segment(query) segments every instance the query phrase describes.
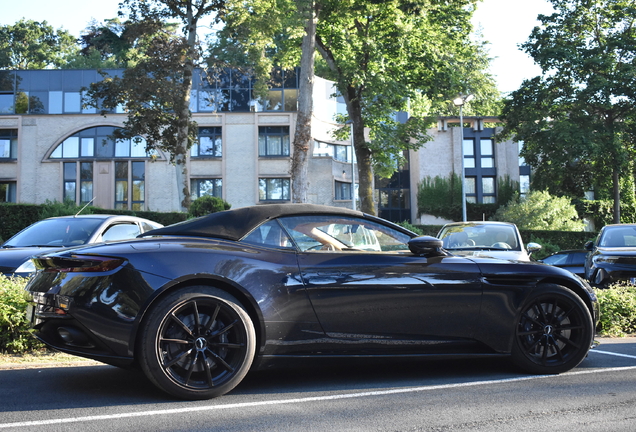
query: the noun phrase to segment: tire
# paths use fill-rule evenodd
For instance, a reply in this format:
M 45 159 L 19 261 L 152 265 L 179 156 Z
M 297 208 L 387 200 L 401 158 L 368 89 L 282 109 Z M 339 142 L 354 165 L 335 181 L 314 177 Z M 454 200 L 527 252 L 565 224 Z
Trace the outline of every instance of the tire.
M 254 326 L 249 316 L 235 298 L 222 290 L 206 286 L 195 286 L 182 289 L 162 299 L 150 312 L 143 326 L 138 350 L 140 366 L 148 378 L 160 389 L 179 398 L 193 400 L 214 398 L 231 391 L 246 375 L 254 359 L 256 341 Z
M 568 288 L 554 284 L 543 284 L 538 287 L 523 304 L 515 323 L 515 334 L 511 353 L 513 363 L 525 371 L 536 374 L 555 374 L 565 372 L 577 366 L 586 356 L 592 344 L 594 335 L 594 327 L 592 318 L 589 310 L 581 298 Z

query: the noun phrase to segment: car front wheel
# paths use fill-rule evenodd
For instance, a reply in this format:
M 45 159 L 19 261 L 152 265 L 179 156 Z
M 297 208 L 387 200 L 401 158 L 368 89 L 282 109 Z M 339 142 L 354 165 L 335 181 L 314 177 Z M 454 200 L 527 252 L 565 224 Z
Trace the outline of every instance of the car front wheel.
M 168 393 L 183 399 L 208 399 L 225 394 L 239 384 L 250 368 L 255 352 L 255 332 L 253 323 L 241 304 L 232 296 L 222 290 L 205 286 L 195 286 L 177 291 L 164 298 L 151 310 L 142 330 L 139 354 L 140 365 L 148 378 L 161 389 Z
M 512 359 L 515 364 L 530 373 L 545 374 L 561 373 L 576 367 L 586 356 L 591 346 L 594 335 L 594 327 L 592 318 L 588 308 L 579 296 L 567 288 L 556 284 L 545 284 L 538 287 L 525 302 L 516 321 L 515 338 L 512 349 Z

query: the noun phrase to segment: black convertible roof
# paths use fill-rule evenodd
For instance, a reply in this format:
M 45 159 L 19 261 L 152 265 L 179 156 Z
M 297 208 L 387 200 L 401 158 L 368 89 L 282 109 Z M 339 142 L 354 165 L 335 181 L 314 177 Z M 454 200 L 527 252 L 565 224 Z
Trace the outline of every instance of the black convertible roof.
M 222 238 L 237 241 L 267 220 L 282 216 L 319 214 L 330 215 L 345 215 L 370 218 L 371 217 L 361 212 L 343 208 L 310 204 L 271 204 L 245 207 L 214 213 L 201 217 L 143 233 L 140 237 L 163 235 L 192 236 Z

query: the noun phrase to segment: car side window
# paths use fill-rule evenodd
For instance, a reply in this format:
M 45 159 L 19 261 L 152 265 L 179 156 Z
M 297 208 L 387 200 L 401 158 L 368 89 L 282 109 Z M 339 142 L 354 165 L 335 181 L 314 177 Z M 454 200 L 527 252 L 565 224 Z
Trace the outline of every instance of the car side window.
M 122 224 L 117 224 L 110 227 L 102 234 L 102 241 L 108 242 L 135 238 L 141 233 L 140 229 L 138 225 L 133 223 L 120 223 Z
M 410 237 L 406 234 L 387 226 L 363 219 L 338 216 L 320 215 L 312 215 L 308 216 L 280 217 L 281 223 L 290 234 L 298 247 L 303 252 L 339 251 L 346 252 L 358 252 L 362 251 L 377 252 L 408 251 L 408 241 Z
M 241 241 L 248 243 L 279 248 L 294 248 L 293 243 L 287 234 L 276 220 L 273 220 L 261 225 L 255 229 Z

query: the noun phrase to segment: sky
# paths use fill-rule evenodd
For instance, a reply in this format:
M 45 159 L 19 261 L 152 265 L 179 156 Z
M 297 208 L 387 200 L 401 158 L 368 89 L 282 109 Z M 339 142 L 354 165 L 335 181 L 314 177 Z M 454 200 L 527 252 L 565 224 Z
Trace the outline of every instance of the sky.
M 539 75 L 540 70 L 529 57 L 518 49 L 518 44 L 525 42 L 533 28 L 539 23 L 535 20 L 538 14 L 550 14 L 553 10 L 548 0 L 482 0 L 478 4 L 473 20 L 473 25 L 477 28 L 481 28 L 485 40 L 489 42 L 489 54 L 494 58 L 490 71 L 495 77 L 500 91 L 506 93 L 516 90 L 524 80 Z M 101 0 L 97 1 L 77 0 L 56 1 L 52 0 L 0 0 L 0 25 L 13 24 L 23 18 L 39 21 L 46 21 L 56 29 L 62 28 L 79 37 L 81 31 L 94 19 L 101 22 L 105 19 L 116 17 L 120 0 Z

